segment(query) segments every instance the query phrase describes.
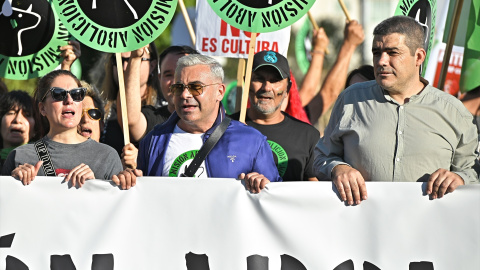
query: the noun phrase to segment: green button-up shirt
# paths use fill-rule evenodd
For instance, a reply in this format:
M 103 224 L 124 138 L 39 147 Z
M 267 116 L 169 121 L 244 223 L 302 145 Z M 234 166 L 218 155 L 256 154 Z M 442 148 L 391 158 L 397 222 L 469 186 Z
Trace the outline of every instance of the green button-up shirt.
M 476 157 L 475 149 L 478 143 L 478 134 L 471 114 L 458 99 L 429 85 L 417 95 L 412 96 L 408 102 L 402 105 L 394 100 L 375 81 L 353 84 L 340 94 L 334 106 L 330 120 L 323 137 L 316 146 L 314 167 L 317 175 L 320 171 L 329 177 L 335 165 L 344 164 L 349 165 L 358 170 L 367 181 L 391 181 L 396 182 L 427 181 L 430 174 L 441 168 L 457 173 L 467 183 L 477 182 L 477 175 L 473 168 Z

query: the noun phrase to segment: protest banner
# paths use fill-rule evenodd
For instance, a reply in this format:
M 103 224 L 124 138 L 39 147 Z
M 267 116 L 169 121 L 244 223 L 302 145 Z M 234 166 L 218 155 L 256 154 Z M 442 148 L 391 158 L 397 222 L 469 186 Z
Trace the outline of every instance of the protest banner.
M 207 0 L 198 0 L 196 6 L 197 10 L 196 31 L 197 41 L 195 46 L 197 50 L 203 54 L 213 56 L 220 56 L 234 58 L 248 58 L 248 46 L 250 41 L 251 33 L 247 31 L 244 31 L 230 25 L 219 17 L 207 2 Z M 262 33 L 257 33 L 255 52 L 266 50 L 271 50 L 280 53 L 286 57 L 290 38 L 290 26 L 289 26 L 274 32 Z
M 60 56 L 59 46 L 67 45 L 70 38 L 67 28 L 63 25 L 54 9 L 47 0 L 27 0 L 19 1 L 3 0 L 0 12 L 0 77 L 16 80 L 24 80 L 41 76 L 46 74 L 59 66 L 63 59 Z
M 422 77 L 425 73 L 425 66 L 428 61 L 433 42 L 435 30 L 436 14 L 437 11 L 436 0 L 400 0 L 395 11 L 394 15 L 401 15 L 408 16 L 413 18 L 421 24 L 423 28 L 426 35 L 424 47 L 426 51 L 426 57 L 421 69 Z
M 357 206 L 347 206 L 338 199 L 330 182 L 305 182 L 271 183 L 259 194 L 250 194 L 238 180 L 146 177 L 138 179 L 136 186 L 125 192 L 105 181 L 89 180 L 79 189 L 71 187 L 60 178 L 37 177 L 28 187 L 10 177 L 0 177 L 0 269 L 12 270 L 27 269 L 97 269 L 108 270 L 155 269 L 190 270 L 209 269 L 213 270 L 324 269 L 442 270 L 463 269 L 480 269 L 480 257 L 478 253 L 480 242 L 480 185 L 462 186 L 442 199 L 432 200 L 425 194 L 425 183 L 392 183 L 366 182 L 370 197 Z

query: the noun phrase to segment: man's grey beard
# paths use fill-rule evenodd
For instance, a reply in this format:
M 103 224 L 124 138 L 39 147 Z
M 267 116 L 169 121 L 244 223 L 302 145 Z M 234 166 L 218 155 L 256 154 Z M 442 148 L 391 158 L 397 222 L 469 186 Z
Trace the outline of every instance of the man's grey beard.
M 282 99 L 277 106 L 273 107 L 269 106 L 267 107 L 265 106 L 261 106 L 263 102 L 264 101 L 259 100 L 255 103 L 252 103 L 252 108 L 261 113 L 266 115 L 274 113 L 275 111 L 281 107 L 283 103 L 286 96 L 287 95 L 283 95 Z

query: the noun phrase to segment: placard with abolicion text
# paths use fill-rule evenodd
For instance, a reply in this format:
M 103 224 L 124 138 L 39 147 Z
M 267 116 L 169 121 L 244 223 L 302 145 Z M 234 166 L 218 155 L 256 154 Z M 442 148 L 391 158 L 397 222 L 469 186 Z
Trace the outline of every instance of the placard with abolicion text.
M 142 47 L 148 44 L 158 37 L 167 27 L 174 15 L 177 3 L 177 0 L 155 0 L 151 1 L 143 0 L 114 0 L 104 1 L 90 0 L 86 1 L 72 0 L 51 0 L 58 11 L 60 18 L 70 33 L 74 36 L 81 42 L 88 46 L 97 50 L 111 53 L 131 51 Z

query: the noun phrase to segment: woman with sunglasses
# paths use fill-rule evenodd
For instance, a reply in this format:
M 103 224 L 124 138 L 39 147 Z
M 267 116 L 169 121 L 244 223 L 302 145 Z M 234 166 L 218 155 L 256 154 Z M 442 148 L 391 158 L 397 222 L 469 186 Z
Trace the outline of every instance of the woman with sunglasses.
M 72 186 L 82 186 L 87 179 L 109 179 L 122 170 L 121 162 L 115 150 L 108 146 L 86 138 L 76 132 L 82 115 L 82 102 L 86 93 L 86 89 L 82 87 L 79 80 L 69 71 L 57 70 L 49 73 L 39 80 L 34 96 L 40 113 L 47 120 L 44 129 L 48 134 L 34 144 L 23 145 L 12 151 L 9 155 L 2 170 L 2 175 L 11 175 L 20 180 L 26 185 L 30 184 L 36 176 L 64 176 L 66 181 L 71 181 Z
M 86 95 L 82 103 L 82 115 L 80 123 L 77 127 L 78 133 L 86 138 L 90 138 L 98 142 L 100 141 L 101 134 L 103 133 L 104 124 L 103 119 L 104 114 L 103 103 L 99 96 L 98 91 L 91 85 L 81 80 L 82 87 L 86 88 Z M 133 144 L 129 143 L 122 149 L 121 161 L 124 168 L 135 168 L 138 154 L 138 149 Z

